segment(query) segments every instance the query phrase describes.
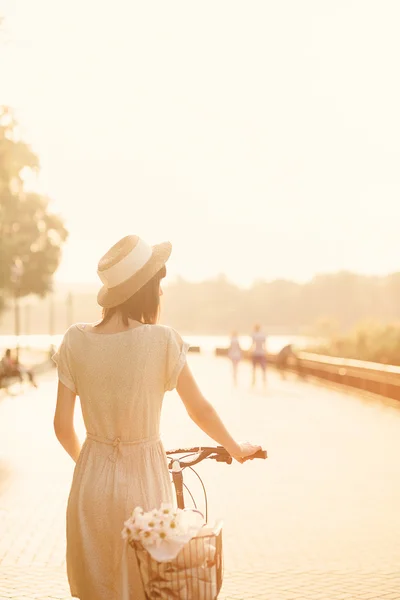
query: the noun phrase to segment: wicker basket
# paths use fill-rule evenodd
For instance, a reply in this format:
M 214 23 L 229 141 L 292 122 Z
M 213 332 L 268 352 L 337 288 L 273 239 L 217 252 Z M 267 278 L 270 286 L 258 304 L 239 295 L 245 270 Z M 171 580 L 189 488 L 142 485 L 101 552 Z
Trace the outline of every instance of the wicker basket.
M 197 535 L 188 542 L 173 561 L 167 562 L 157 562 L 142 545 L 140 542 L 132 541 L 131 545 L 135 550 L 143 586 L 147 600 L 213 600 L 217 598 L 222 585 L 223 573 L 222 538 L 222 523 L 212 529 L 205 527 Z

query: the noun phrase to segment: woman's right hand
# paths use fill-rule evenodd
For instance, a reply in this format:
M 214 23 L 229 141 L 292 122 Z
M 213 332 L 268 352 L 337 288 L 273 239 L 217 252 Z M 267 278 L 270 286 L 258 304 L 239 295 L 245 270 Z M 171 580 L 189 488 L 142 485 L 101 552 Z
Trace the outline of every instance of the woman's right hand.
M 259 445 L 255 445 L 248 442 L 241 442 L 237 444 L 237 449 L 233 452 L 230 453 L 233 458 L 242 464 L 246 459 L 251 460 L 251 456 L 263 448 Z

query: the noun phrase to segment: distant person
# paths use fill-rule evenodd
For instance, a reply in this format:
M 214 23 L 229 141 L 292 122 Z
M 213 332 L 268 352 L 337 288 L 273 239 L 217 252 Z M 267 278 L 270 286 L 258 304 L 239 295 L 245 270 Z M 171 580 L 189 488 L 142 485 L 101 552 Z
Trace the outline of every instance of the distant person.
M 253 368 L 252 375 L 252 384 L 254 387 L 256 378 L 256 370 L 257 366 L 260 366 L 262 370 L 263 382 L 265 386 L 266 382 L 266 367 L 267 363 L 266 354 L 266 336 L 261 330 L 260 325 L 255 325 L 252 337 L 251 355 Z
M 1 367 L 2 377 L 5 378 L 14 377 L 18 377 L 22 382 L 23 378 L 22 375 L 15 360 L 13 358 L 11 353 L 11 349 L 6 349 L 5 353 L 1 361 Z
M 49 356 L 49 358 L 52 362 L 51 363 L 54 368 L 56 368 L 56 365 L 54 361 L 52 361 L 52 358 L 54 355 L 56 351 L 55 345 L 51 344 L 49 350 L 48 358 Z
M 286 371 L 289 364 L 290 358 L 297 358 L 293 348 L 292 344 L 288 344 L 282 348 L 279 352 L 276 357 L 276 365 L 281 374 L 282 379 L 286 379 Z
M 232 365 L 233 379 L 235 386 L 237 383 L 237 376 L 238 366 L 240 361 L 242 357 L 242 352 L 239 341 L 237 333 L 233 331 L 230 341 L 230 346 L 228 352 L 228 357 L 230 358 Z
M 9 375 L 9 374 L 11 370 L 12 362 L 11 354 L 11 350 L 7 349 L 4 355 L 0 361 L 0 387 L 1 385 L 3 380 L 11 375 Z
M 18 377 L 21 382 L 23 381 L 23 375 L 26 374 L 29 380 L 33 386 L 38 387 L 34 379 L 32 371 L 20 364 L 18 360 L 12 358 L 11 349 L 7 349 L 1 361 L 1 378 Z

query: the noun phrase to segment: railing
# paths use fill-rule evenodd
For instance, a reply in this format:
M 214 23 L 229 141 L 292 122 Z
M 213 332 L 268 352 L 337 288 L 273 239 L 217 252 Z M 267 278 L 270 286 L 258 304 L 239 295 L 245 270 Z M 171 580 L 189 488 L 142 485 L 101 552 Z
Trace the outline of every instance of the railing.
M 200 353 L 201 351 L 200 346 L 193 345 L 195 346 L 190 346 L 189 348 L 189 352 L 194 353 Z
M 369 392 L 395 399 L 400 401 L 400 367 L 364 361 L 360 361 L 352 359 L 345 359 L 302 352 L 299 356 L 300 375 L 302 372 L 309 376 L 313 376 L 334 382 L 340 384 L 357 388 Z
M 330 381 L 334 383 L 352 387 L 400 401 L 400 367 L 378 363 L 333 357 L 303 352 L 299 352 L 296 359 L 290 359 L 288 363 L 288 370 L 297 373 L 301 378 L 314 377 Z M 216 356 L 226 356 L 228 350 L 224 348 L 216 348 Z M 276 355 L 268 355 L 268 360 L 273 366 L 276 362 Z M 250 358 L 249 353 L 245 352 L 244 359 Z

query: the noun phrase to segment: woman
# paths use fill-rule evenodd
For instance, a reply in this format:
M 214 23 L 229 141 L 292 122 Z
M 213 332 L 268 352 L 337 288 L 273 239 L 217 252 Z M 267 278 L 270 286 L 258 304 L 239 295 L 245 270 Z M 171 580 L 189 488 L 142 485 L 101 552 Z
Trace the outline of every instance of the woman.
M 236 332 L 233 333 L 230 340 L 230 344 L 228 352 L 228 356 L 232 363 L 232 368 L 234 385 L 238 384 L 237 383 L 237 377 L 238 365 L 242 357 L 242 352 L 239 340 Z
M 192 420 L 218 443 L 224 446 L 239 461 L 255 453 L 260 447 L 248 443 L 238 444 L 229 434 L 214 409 L 202 395 L 186 363 L 187 345 L 173 329 L 158 325 L 160 282 L 166 274 L 165 264 L 171 254 L 171 244 L 165 243 L 151 247 L 138 237 L 131 235 L 122 239 L 105 254 L 98 264 L 98 273 L 103 283 L 97 300 L 103 308 L 103 319 L 97 324 L 74 325 L 68 330 L 54 359 L 57 364 L 59 381 L 54 426 L 57 438 L 76 463 L 67 509 L 67 569 L 72 596 L 85 600 L 120 600 L 120 568 L 123 546 L 121 535 L 123 524 L 136 505 L 148 510 L 161 506 L 161 502 L 172 502 L 172 490 L 163 447 L 159 437 L 160 410 L 165 391 L 176 388 Z M 133 551 L 129 554 L 130 598 L 143 600 L 144 596 Z M 82 449 L 74 429 L 73 419 L 76 394 L 80 398 L 87 435 Z

